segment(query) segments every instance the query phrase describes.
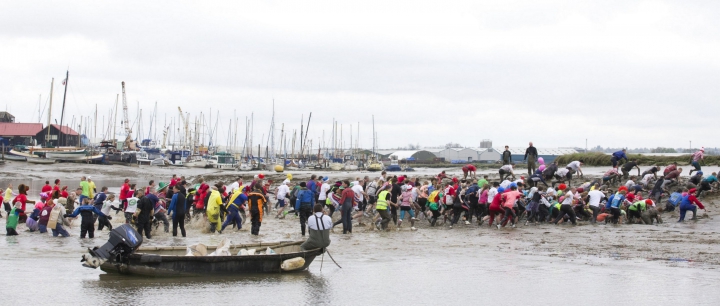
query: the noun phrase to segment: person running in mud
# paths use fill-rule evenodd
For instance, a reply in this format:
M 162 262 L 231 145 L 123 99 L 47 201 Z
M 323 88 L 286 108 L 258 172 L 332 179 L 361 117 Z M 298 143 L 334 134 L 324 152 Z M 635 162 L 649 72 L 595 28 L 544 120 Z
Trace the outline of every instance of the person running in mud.
M 570 172 L 572 170 L 565 168 L 560 168 L 562 169 L 557 169 L 557 170 L 554 175 L 555 179 L 552 183 L 553 188 L 557 183 L 562 183 L 567 181 L 569 185 L 571 182 L 571 176 L 572 176 Z
M 477 183 L 477 178 L 468 184 L 465 194 L 466 204 L 468 209 L 465 215 L 465 225 L 470 225 L 472 221 L 473 216 L 479 216 L 479 203 L 480 189 Z
M 484 217 L 488 214 L 488 205 L 491 198 L 490 194 L 490 190 L 495 187 L 491 188 L 491 184 L 487 184 L 483 185 L 481 190 L 479 191 L 480 195 L 478 200 L 478 204 L 476 214 L 478 222 L 478 226 L 482 225 L 484 221 Z M 496 188 L 493 194 L 498 193 Z
M 307 219 L 312 213 L 312 208 L 314 204 L 314 193 L 307 188 L 307 182 L 300 182 L 300 189 L 298 193 L 297 198 L 295 205 L 295 209 L 299 214 L 299 218 L 302 236 L 305 236 L 306 228 L 306 223 Z
M 584 176 L 581 167 L 584 163 L 583 159 L 578 161 L 574 161 L 570 163 L 566 166 L 566 169 L 570 170 L 568 176 L 568 181 L 572 181 L 572 175 L 579 172 L 579 176 L 582 177 Z
M 510 163 L 508 164 L 504 164 L 499 170 L 500 181 L 502 181 L 506 179 L 511 177 L 513 181 L 514 179 L 515 181 L 515 176 L 513 171 L 514 163 Z
M 679 177 L 682 172 L 682 168 L 678 168 L 675 170 L 671 171 L 666 175 L 664 177 L 664 182 L 661 187 L 662 188 L 664 189 L 667 194 L 667 188 L 676 184 L 679 182 Z
M 542 196 L 540 192 L 537 187 L 532 187 L 529 192 L 527 197 L 530 199 L 527 209 L 529 213 L 524 226 L 527 226 L 529 222 L 533 222 L 537 225 L 538 220 L 538 216 L 540 201 Z
M 702 148 L 693 154 L 691 164 L 694 168 L 689 171 L 690 176 L 695 171 L 701 171 L 701 167 L 700 162 L 704 162 L 704 147 L 702 147 Z
M 528 172 L 528 176 L 532 176 L 535 171 L 536 167 L 536 162 L 538 157 L 538 153 L 537 149 L 533 146 L 533 142 L 529 142 L 529 145 L 525 152 L 523 161 L 527 160 Z
M 286 203 L 286 199 L 290 193 L 290 189 L 285 181 L 283 181 L 276 190 L 276 194 L 277 204 L 278 209 L 275 218 L 284 218 L 283 212 L 284 212 L 286 204 L 293 204 L 289 203 Z M 324 197 L 319 203 L 325 203 L 325 198 Z M 321 191 L 320 197 L 324 195 Z M 328 184 L 324 183 L 323 186 Z M 329 191 L 329 184 L 328 189 Z
M 697 189 L 697 197 L 701 197 L 702 192 L 707 191 L 712 191 L 712 187 L 713 185 L 717 186 L 720 182 L 718 180 L 716 172 L 713 172 L 711 175 L 701 181 Z
M 169 206 L 168 213 L 173 221 L 173 229 L 172 233 L 173 237 L 177 236 L 178 227 L 180 227 L 182 237 L 186 237 L 186 233 L 184 225 L 188 206 L 186 202 L 186 197 L 187 197 L 185 188 L 181 183 L 177 183 L 173 188 L 174 192 Z
M 653 183 L 654 177 L 655 179 L 654 174 L 650 173 L 646 173 L 648 174 L 644 174 L 644 175 L 640 181 L 640 183 L 643 187 L 648 188 L 650 188 L 650 185 Z
M 561 219 L 567 215 L 570 221 L 573 225 L 577 225 L 577 218 L 573 206 L 574 193 L 576 192 L 576 188 L 571 188 L 568 190 L 563 190 L 564 194 L 564 198 L 561 203 L 560 212 L 556 218 L 553 222 L 554 224 L 558 224 Z
M 697 189 L 690 189 L 687 195 L 683 196 L 680 206 L 680 217 L 678 222 L 683 222 L 687 211 L 690 211 L 694 214 L 690 220 L 697 220 L 697 209 L 699 208 L 704 210 L 705 208 L 703 204 L 697 199 L 695 194 Z
M 505 192 L 505 188 L 499 187 L 489 206 L 488 214 L 489 218 L 489 227 L 492 227 L 495 220 L 496 216 L 498 216 L 498 222 L 502 219 L 497 215 L 504 215 L 504 210 L 502 206 L 503 200 L 503 193 Z M 499 222 L 498 224 L 498 230 L 500 227 Z M 497 184 L 497 182 L 494 183 Z
M 83 198 L 81 206 L 75 209 L 75 211 L 71 214 L 66 214 L 62 217 L 69 218 L 74 218 L 80 215 L 81 217 L 81 224 L 80 228 L 81 232 L 80 237 L 84 239 L 87 235 L 90 239 L 94 238 L 94 222 L 95 220 L 93 215 L 95 214 L 101 217 L 104 217 L 111 221 L 112 217 L 111 216 L 107 216 L 90 203 L 90 199 L 86 197 Z
M 263 207 L 267 201 L 265 197 L 262 193 L 262 186 L 256 185 L 254 190 L 248 194 L 248 208 L 250 212 L 251 218 L 251 234 L 256 236 L 259 235 L 259 231 L 261 226 L 263 214 Z M 303 233 L 304 231 L 304 223 L 303 225 Z
M 546 188 L 549 187 L 549 186 L 545 180 L 541 171 L 537 170 L 535 173 L 528 178 L 528 182 L 530 187 L 537 187 L 539 182 L 543 183 Z
M 600 204 L 606 196 L 602 191 L 596 189 L 588 192 L 586 199 L 588 203 L 588 207 L 593 211 L 592 216 L 591 223 L 594 224 L 596 223 L 598 215 L 600 214 L 602 210 Z
M 553 162 L 543 170 L 543 176 L 546 181 L 551 181 L 558 169 L 557 162 L 555 161 Z
M 690 189 L 692 188 L 696 188 L 700 183 L 703 179 L 703 172 L 701 171 L 699 171 L 695 173 L 697 174 L 691 176 L 686 184 L 686 188 Z
M 602 180 L 604 184 L 606 183 L 609 185 L 615 184 L 619 181 L 620 177 L 620 175 L 616 166 L 614 166 L 604 174 Z
M 399 231 L 406 214 L 408 214 L 411 225 L 411 230 L 416 230 L 414 224 L 417 220 L 414 213 L 412 209 L 412 189 L 409 185 L 405 185 L 401 188 L 403 189 L 402 193 L 400 197 L 400 214 L 397 227 Z
M 640 169 L 638 165 L 637 160 L 633 159 L 633 160 L 623 164 L 621 168 L 624 180 L 625 179 L 626 179 L 630 176 L 630 172 L 633 168 L 637 168 L 638 176 L 640 176 Z
M 657 172 L 659 172 L 659 167 L 655 165 L 654 165 L 649 169 L 644 171 L 641 176 L 644 177 L 648 174 L 652 174 L 655 180 L 656 178 L 657 180 Z
M 470 164 L 468 164 L 462 167 L 463 174 L 463 178 L 464 180 L 468 178 L 469 175 L 471 177 L 469 178 L 475 179 L 476 177 L 476 173 L 477 169 L 474 165 Z
M 619 220 L 621 216 L 621 208 L 628 190 L 624 185 L 618 189 L 618 192 L 610 196 L 606 204 L 606 211 L 609 210 L 612 216 L 611 221 L 614 224 L 618 224 Z
M 612 154 L 611 161 L 613 168 L 617 168 L 619 161 L 623 160 L 628 161 L 628 158 L 626 154 L 626 149 L 622 149 L 621 151 L 617 151 Z
M 395 205 L 391 205 L 390 210 L 392 219 L 394 224 L 397 225 L 397 220 L 398 214 L 397 210 L 399 206 L 398 204 L 399 204 L 398 198 L 399 198 L 402 192 L 401 186 L 399 182 L 397 177 L 393 177 L 391 180 L 391 184 L 392 182 L 390 193 L 391 191 L 391 202 Z
M 392 201 L 392 197 L 390 193 L 387 189 L 383 189 L 379 192 L 376 205 L 376 209 L 381 219 L 376 222 L 376 228 L 379 230 L 386 231 L 388 227 L 388 223 L 390 222 L 391 218 L 389 211 L 388 206 L 395 206 L 396 204 Z

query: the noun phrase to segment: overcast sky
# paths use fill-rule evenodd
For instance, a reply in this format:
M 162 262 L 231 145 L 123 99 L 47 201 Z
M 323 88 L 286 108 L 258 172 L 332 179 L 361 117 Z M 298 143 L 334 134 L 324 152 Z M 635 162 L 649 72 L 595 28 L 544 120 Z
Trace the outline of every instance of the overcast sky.
M 343 125 L 347 147 L 350 123 L 355 130 L 359 121 L 361 147 L 372 145 L 371 118 L 374 113 L 380 148 L 417 144 L 434 147 L 453 141 L 465 146 L 478 146 L 482 138 L 492 139 L 495 145 L 525 146 L 531 140 L 539 147 L 584 147 L 586 137 L 590 146 L 658 147 L 716 146 L 717 99 L 720 80 L 720 11 L 718 1 L 597 1 L 592 5 L 582 1 L 261 1 L 25 1 L 0 1 L 0 89 L 0 107 L 5 106 L 21 122 L 37 122 L 39 94 L 45 107 L 52 77 L 55 81 L 53 118 L 58 120 L 65 70 L 71 68 L 66 117 L 93 116 L 96 103 L 105 123 L 125 80 L 131 120 L 135 119 L 138 100 L 147 120 L 156 100 L 160 109 L 158 123 L 177 119 L 177 106 L 194 115 L 220 111 L 219 144 L 224 144 L 233 112 L 242 120 L 238 133 L 244 136 L 244 118 L 255 112 L 255 144 L 269 129 L 272 99 L 276 104 L 276 128 L 299 129 L 301 115 L 313 114 L 309 135 L 317 141 L 324 129 L 329 136 L 333 117 Z

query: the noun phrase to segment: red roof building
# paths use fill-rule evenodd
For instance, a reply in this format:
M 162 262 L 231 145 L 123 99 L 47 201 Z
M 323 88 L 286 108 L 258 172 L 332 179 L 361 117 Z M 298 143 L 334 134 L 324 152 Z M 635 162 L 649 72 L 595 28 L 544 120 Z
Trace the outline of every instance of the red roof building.
M 62 130 L 59 125 L 55 124 L 51 124 L 52 127 L 56 129 L 61 131 L 62 134 L 73 136 L 78 136 L 79 134 L 68 126 L 62 126 Z
M 0 123 L 0 136 L 5 137 L 26 136 L 33 137 L 44 128 L 41 123 Z
M 43 130 L 43 125 L 40 123 L 14 123 L 0 122 L 0 137 L 7 140 L 9 145 L 34 145 L 34 139 L 38 133 Z

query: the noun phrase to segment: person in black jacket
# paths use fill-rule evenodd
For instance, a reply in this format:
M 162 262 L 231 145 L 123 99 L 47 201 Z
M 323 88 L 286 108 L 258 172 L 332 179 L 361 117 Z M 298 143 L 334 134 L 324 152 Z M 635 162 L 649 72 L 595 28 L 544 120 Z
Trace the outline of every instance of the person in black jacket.
M 152 220 L 154 213 L 154 206 L 150 200 L 145 195 L 144 190 L 140 189 L 138 193 L 139 200 L 138 201 L 136 215 L 137 213 L 137 228 L 138 232 L 142 237 L 143 231 L 145 231 L 145 235 L 149 240 L 151 237 L 151 230 Z
M 528 172 L 528 176 L 532 176 L 535 171 L 536 167 L 536 163 L 538 156 L 538 152 L 536 148 L 534 147 L 532 141 L 531 143 L 530 141 L 529 146 L 526 150 L 524 157 L 524 160 L 527 160 Z
M 511 153 L 509 150 L 509 146 L 506 145 L 505 147 L 505 151 L 502 153 L 502 157 L 503 165 L 506 165 L 511 163 L 512 162 Z
M 89 238 L 94 238 L 94 223 L 95 221 L 94 216 L 95 214 L 99 216 L 109 218 L 107 219 L 112 219 L 111 217 L 104 214 L 98 209 L 90 203 L 90 199 L 85 196 L 81 205 L 71 214 L 66 214 L 62 217 L 69 218 L 74 218 L 80 215 L 81 217 L 81 231 L 80 238 L 85 238 L 86 234 L 87 234 Z
M 186 200 L 185 187 L 177 183 L 173 188 L 173 194 L 171 202 L 169 207 L 168 214 L 171 214 L 173 229 L 172 233 L 173 237 L 177 236 L 177 230 L 179 225 L 182 237 L 186 237 L 186 232 L 184 226 L 185 220 L 185 216 L 187 211 Z

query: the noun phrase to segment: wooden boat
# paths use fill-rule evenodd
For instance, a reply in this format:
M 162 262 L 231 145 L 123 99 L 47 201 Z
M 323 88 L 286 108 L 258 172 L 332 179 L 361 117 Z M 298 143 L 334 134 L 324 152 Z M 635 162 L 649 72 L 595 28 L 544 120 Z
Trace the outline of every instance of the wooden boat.
M 28 163 L 39 164 L 52 164 L 56 162 L 56 160 L 52 159 L 42 158 L 32 157 L 28 157 L 27 160 Z
M 117 263 L 111 259 L 101 264 L 100 269 L 109 273 L 116 273 L 147 276 L 188 276 L 211 275 L 241 275 L 255 273 L 277 273 L 302 271 L 308 268 L 315 258 L 323 253 L 325 249 L 317 249 L 304 251 L 299 248 L 303 241 L 294 242 L 262 243 L 232 245 L 229 250 L 231 254 L 237 254 L 243 249 L 254 249 L 261 251 L 271 248 L 276 254 L 247 255 L 215 256 L 186 256 L 187 248 L 183 246 L 153 247 L 141 247 L 131 254 L 127 255 L 127 262 Z M 298 257 L 304 258 L 305 264 L 291 271 L 282 270 L 281 266 L 284 261 Z M 217 246 L 207 246 L 208 254 L 215 250 Z

